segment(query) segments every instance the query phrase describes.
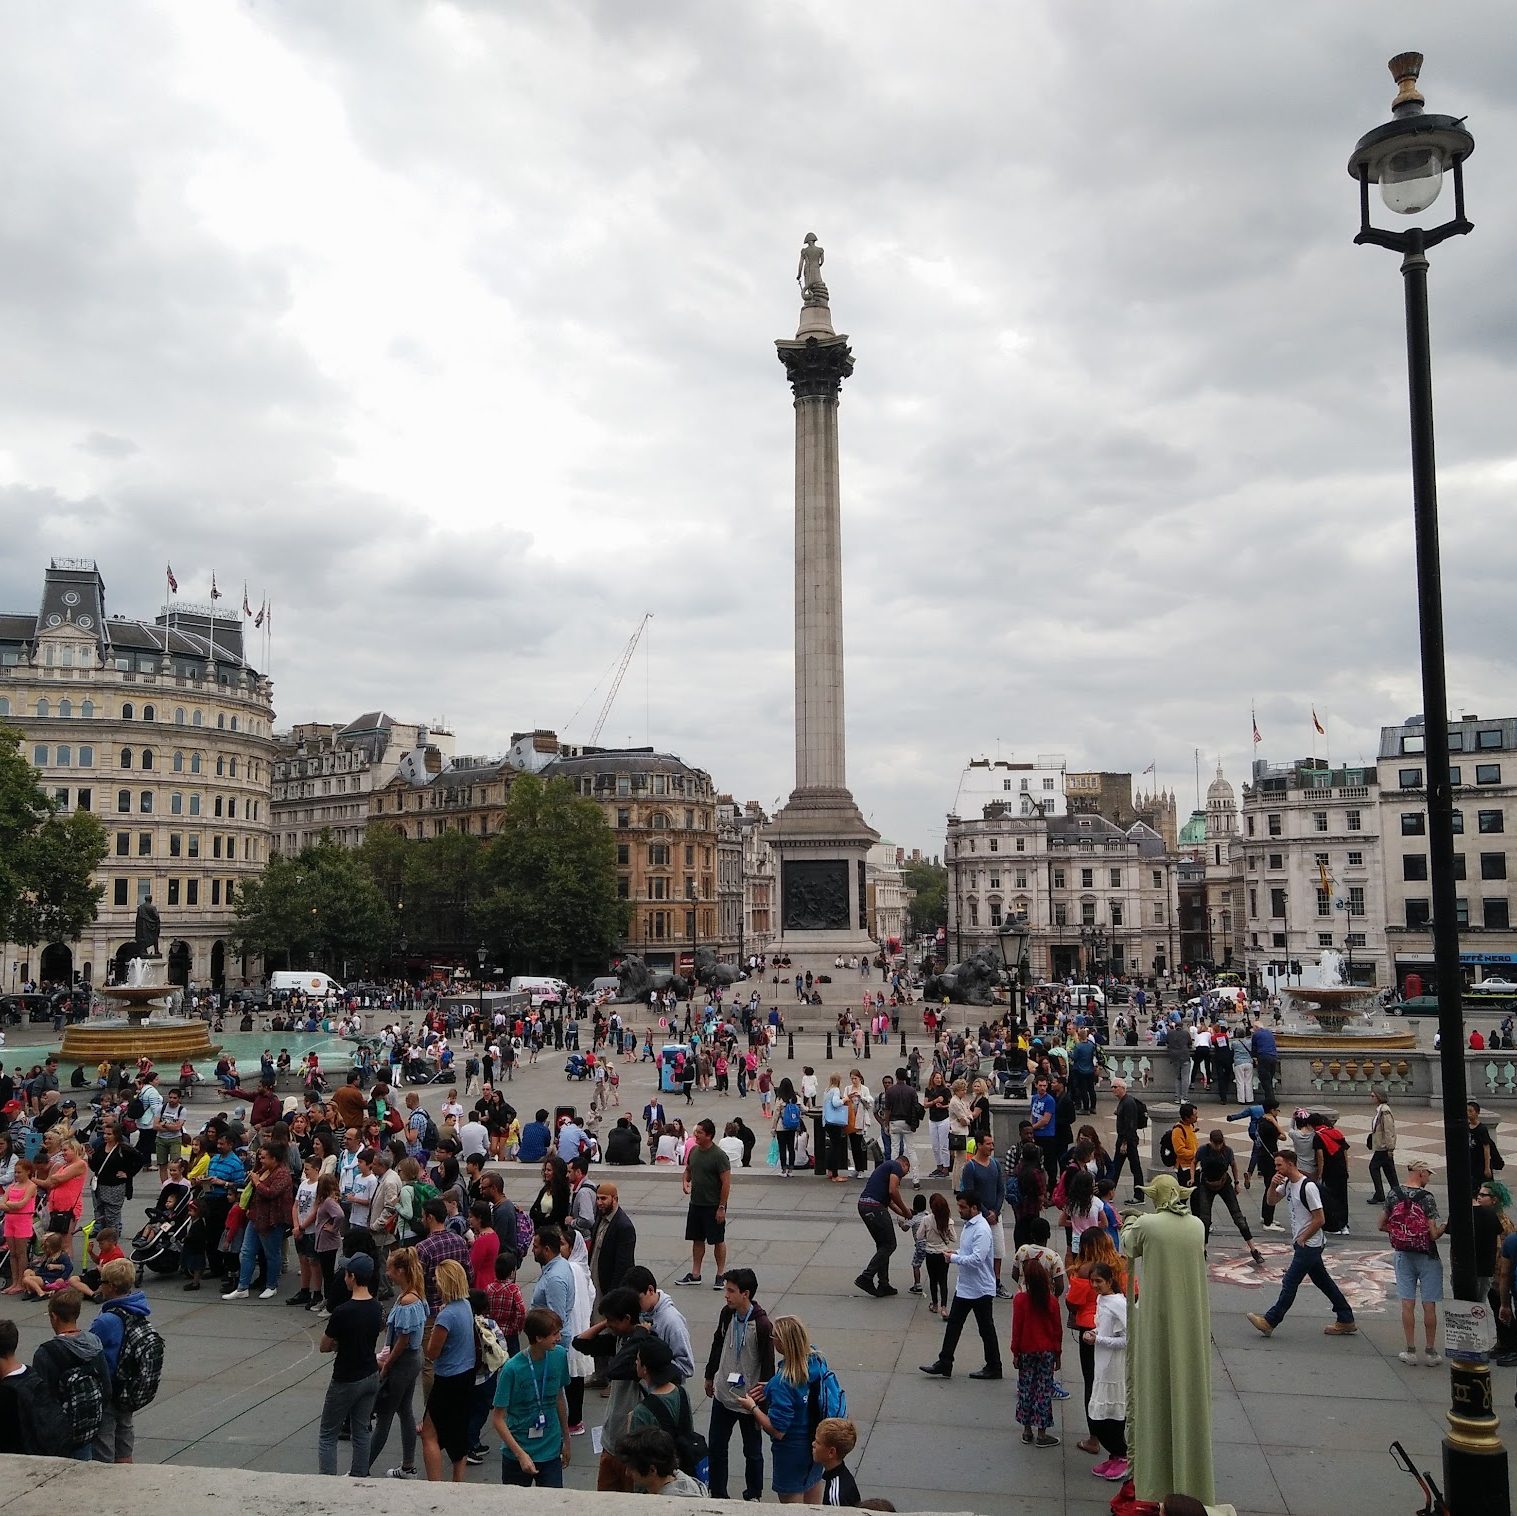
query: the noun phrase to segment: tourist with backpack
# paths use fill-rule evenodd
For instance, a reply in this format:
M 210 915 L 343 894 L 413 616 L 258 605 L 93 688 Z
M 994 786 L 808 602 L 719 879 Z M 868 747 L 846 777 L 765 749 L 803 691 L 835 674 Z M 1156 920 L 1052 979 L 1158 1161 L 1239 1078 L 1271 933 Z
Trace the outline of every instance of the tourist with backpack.
M 92 1461 L 94 1440 L 100 1431 L 112 1390 L 103 1346 L 97 1337 L 78 1328 L 82 1297 L 73 1289 L 62 1290 L 48 1300 L 48 1317 L 54 1336 L 35 1351 L 32 1366 L 54 1402 L 62 1409 L 67 1429 L 65 1444 L 59 1455 L 83 1462 Z
M 126 1464 L 133 1462 L 134 1413 L 152 1402 L 157 1394 L 164 1356 L 163 1337 L 147 1322 L 151 1312 L 146 1296 L 136 1287 L 135 1266 L 124 1256 L 101 1265 L 100 1295 L 102 1307 L 89 1329 L 102 1346 L 113 1391 L 106 1401 L 101 1425 L 93 1441 L 94 1462 Z
M 1408 1185 L 1391 1187 L 1388 1201 L 1378 1224 L 1391 1241 L 1405 1347 L 1398 1356 L 1402 1363 L 1436 1365 L 1442 1360 L 1437 1345 L 1437 1308 L 1443 1297 L 1443 1268 L 1436 1244 L 1446 1227 L 1440 1220 L 1437 1201 L 1427 1186 L 1431 1171 L 1427 1163 L 1417 1158 L 1407 1164 Z M 1416 1349 L 1416 1301 L 1421 1294 L 1425 1352 L 1420 1359 Z
M 14 1320 L 0 1320 L 0 1454 L 62 1456 L 71 1451 L 71 1429 L 58 1405 L 44 1385 L 41 1376 L 19 1359 L 19 1332 Z
M 1264 1336 L 1272 1335 L 1291 1308 L 1302 1281 L 1309 1277 L 1333 1307 L 1336 1319 L 1323 1329 L 1326 1336 L 1351 1336 L 1358 1331 L 1352 1308 L 1328 1272 L 1324 1259 L 1324 1200 L 1317 1182 L 1303 1173 L 1293 1147 L 1282 1147 L 1276 1157 L 1276 1176 L 1266 1191 L 1269 1205 L 1286 1204 L 1293 1241 L 1293 1255 L 1285 1273 L 1277 1301 L 1264 1313 L 1248 1313 L 1247 1320 Z
M 806 1326 L 795 1316 L 781 1316 L 772 1322 L 773 1342 L 778 1361 L 776 1371 L 766 1384 L 755 1385 L 737 1400 L 737 1408 L 749 1414 L 772 1441 L 772 1487 L 781 1503 L 812 1503 L 808 1493 L 822 1484 L 824 1473 L 812 1455 L 816 1429 L 824 1419 L 847 1417 L 846 1398 L 836 1375 L 811 1342 Z
M 787 1077 L 781 1080 L 778 1090 L 779 1105 L 772 1125 L 778 1148 L 779 1170 L 781 1177 L 789 1177 L 794 1170 L 797 1137 L 804 1120 L 803 1111 L 791 1081 Z
M 668 1434 L 674 1441 L 678 1466 L 683 1473 L 703 1483 L 709 1465 L 707 1440 L 695 1429 L 688 1393 L 680 1383 L 671 1348 L 661 1339 L 650 1334 L 641 1337 L 634 1348 L 639 1398 L 630 1415 L 627 1431 L 634 1432 L 646 1428 L 656 1428 Z

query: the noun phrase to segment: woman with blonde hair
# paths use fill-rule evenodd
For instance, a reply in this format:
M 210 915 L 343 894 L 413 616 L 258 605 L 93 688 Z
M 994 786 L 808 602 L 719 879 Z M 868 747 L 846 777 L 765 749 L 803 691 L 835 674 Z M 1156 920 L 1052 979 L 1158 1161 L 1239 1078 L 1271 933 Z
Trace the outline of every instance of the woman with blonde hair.
M 434 1378 L 420 1432 L 427 1479 L 433 1483 L 443 1480 L 443 1455 L 445 1451 L 451 1466 L 451 1482 L 463 1482 L 470 1448 L 468 1426 L 473 1394 L 475 1363 L 474 1321 L 468 1298 L 469 1282 L 461 1263 L 447 1258 L 437 1265 L 436 1285 L 443 1304 L 428 1335 L 424 1352 L 434 1365 Z
M 414 1387 L 420 1375 L 427 1311 L 423 1270 L 415 1248 L 401 1247 L 392 1250 L 385 1266 L 396 1297 L 386 1323 L 385 1345 L 380 1354 L 380 1387 L 375 1405 L 370 1450 L 370 1471 L 383 1450 L 394 1417 L 398 1414 L 401 1428 L 402 1464 L 385 1471 L 390 1478 L 414 1478 L 417 1431 L 413 1398 Z
M 949 1173 L 951 1178 L 956 1154 L 963 1157 L 967 1152 L 967 1145 L 973 1113 L 967 1099 L 968 1087 L 966 1080 L 961 1077 L 953 1081 L 948 1106 L 948 1121 Z
M 848 1119 L 851 1108 L 842 1091 L 842 1074 L 834 1072 L 830 1076 L 822 1103 L 823 1133 L 825 1144 L 824 1152 L 820 1157 L 832 1182 L 841 1183 L 847 1182 L 838 1171 L 844 1166 Z
M 47 1231 L 59 1233 L 65 1238 L 65 1250 L 71 1250 L 72 1239 L 82 1210 L 82 1194 L 89 1172 L 86 1157 L 70 1126 L 59 1122 L 48 1130 L 43 1139 L 43 1156 L 46 1160 L 46 1171 L 41 1173 L 42 1163 L 34 1165 L 34 1185 L 46 1196 L 48 1209 Z
M 772 1439 L 772 1487 L 781 1503 L 821 1504 L 823 1495 L 823 1469 L 813 1458 L 809 1406 L 811 1388 L 827 1375 L 830 1367 L 812 1344 L 806 1326 L 798 1318 L 786 1315 L 772 1321 L 773 1342 L 778 1370 L 763 1388 L 761 1404 L 751 1391 L 737 1400 L 738 1407 L 754 1416 L 757 1423 Z

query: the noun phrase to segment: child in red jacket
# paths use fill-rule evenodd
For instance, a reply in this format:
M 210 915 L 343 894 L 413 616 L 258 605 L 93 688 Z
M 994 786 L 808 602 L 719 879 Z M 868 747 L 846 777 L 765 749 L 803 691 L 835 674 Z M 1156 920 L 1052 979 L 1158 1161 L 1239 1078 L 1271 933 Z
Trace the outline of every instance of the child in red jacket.
M 1058 1305 L 1045 1267 L 1038 1258 L 1028 1258 L 1023 1267 L 1023 1288 L 1013 1299 L 1010 1349 L 1018 1375 L 1016 1420 L 1022 1427 L 1022 1442 L 1045 1448 L 1058 1446 L 1060 1439 L 1051 1433 L 1054 1378 L 1061 1364 L 1062 1328 Z

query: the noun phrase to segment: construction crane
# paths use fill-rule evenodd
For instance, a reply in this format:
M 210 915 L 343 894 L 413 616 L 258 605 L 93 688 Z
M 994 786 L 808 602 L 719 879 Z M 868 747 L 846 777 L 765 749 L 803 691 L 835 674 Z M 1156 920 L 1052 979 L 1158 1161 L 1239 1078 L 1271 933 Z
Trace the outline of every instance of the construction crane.
M 587 745 L 594 746 L 598 741 L 603 727 L 609 715 L 628 667 L 648 622 L 654 614 L 650 611 L 645 613 L 628 642 L 597 718 L 590 734 Z

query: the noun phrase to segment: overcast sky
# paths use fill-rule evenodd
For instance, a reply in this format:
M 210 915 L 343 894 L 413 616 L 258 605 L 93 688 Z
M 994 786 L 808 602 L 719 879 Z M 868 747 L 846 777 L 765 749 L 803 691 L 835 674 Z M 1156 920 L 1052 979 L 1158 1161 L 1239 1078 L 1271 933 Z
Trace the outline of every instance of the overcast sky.
M 1400 279 L 1394 254 L 1352 245 L 1358 208 L 1345 165 L 1357 136 L 1389 115 L 1392 53 L 1421 48 L 1429 108 L 1470 117 L 1468 208 L 1478 230 L 1432 253 L 1432 311 L 1452 707 L 1510 716 L 1517 593 L 1514 238 L 1517 234 L 1517 32 L 1509 3 L 1019 3 L 566 3 L 214 0 L 58 4 L 0 9 L 0 609 L 33 610 L 50 554 L 97 558 L 114 612 L 153 615 L 171 560 L 185 597 L 272 598 L 278 721 L 345 720 L 368 708 L 449 725 L 462 752 L 501 752 L 512 731 L 542 726 L 585 740 L 620 652 L 645 609 L 656 613 L 601 740 L 655 744 L 709 770 L 719 787 L 770 806 L 792 787 L 792 408 L 772 340 L 794 333 L 796 251 L 808 229 L 825 245 L 834 319 L 857 356 L 841 409 L 850 783 L 864 812 L 891 839 L 936 853 L 965 758 L 1065 753 L 1072 767 L 1146 768 L 1193 803 L 1193 750 L 1245 778 L 1252 702 L 1272 761 L 1309 753 L 1314 705 L 1337 758 L 1374 760 L 1379 726 L 1419 710 Z

